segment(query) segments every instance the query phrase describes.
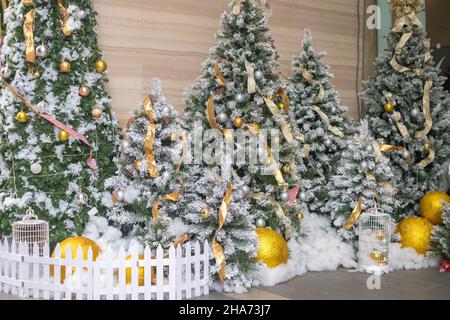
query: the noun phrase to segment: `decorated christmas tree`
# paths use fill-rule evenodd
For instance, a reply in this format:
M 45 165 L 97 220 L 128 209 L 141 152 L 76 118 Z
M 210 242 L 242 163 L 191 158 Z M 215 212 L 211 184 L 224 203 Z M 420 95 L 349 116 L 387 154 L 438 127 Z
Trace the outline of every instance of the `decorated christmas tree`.
M 433 238 L 434 242 L 438 244 L 438 249 L 447 260 L 450 260 L 450 206 L 448 203 L 444 208 L 442 215 L 443 225 L 438 226 L 437 225 L 433 231 Z
M 383 151 L 387 152 L 394 175 L 392 182 L 397 188 L 396 199 L 401 202 L 400 217 L 415 214 L 420 198 L 429 191 L 448 191 L 447 178 L 449 173 L 450 139 L 450 94 L 443 89 L 444 80 L 430 53 L 430 40 L 426 38 L 424 27 L 415 14 L 422 8 L 421 1 L 392 0 L 391 5 L 395 20 L 395 26 L 387 37 L 387 46 L 385 52 L 376 60 L 377 74 L 367 82 L 367 89 L 364 93 L 364 98 L 368 111 L 365 117 L 369 123 L 370 131 L 374 138 L 383 140 Z
M 114 162 L 117 137 L 117 123 L 110 111 L 110 98 L 104 88 L 106 64 L 98 47 L 96 35 L 96 14 L 89 0 L 58 1 L 36 0 L 13 0 L 5 12 L 6 32 L 1 54 L 4 65 L 1 71 L 2 85 L 0 104 L 0 233 L 9 235 L 11 222 L 21 217 L 27 208 L 32 208 L 39 217 L 50 222 L 51 229 L 50 234 L 53 241 L 58 241 L 70 235 L 82 233 L 89 215 L 106 214 L 106 208 L 101 205 L 104 189 L 104 180 L 115 173 Z
M 338 93 L 331 82 L 333 77 L 330 71 L 330 67 L 324 63 L 325 53 L 316 53 L 312 46 L 311 32 L 306 29 L 302 47 L 302 53 L 294 58 L 292 65 L 292 74 L 289 80 L 288 94 L 292 108 L 290 114 L 295 123 L 296 136 L 304 143 L 303 148 L 298 151 L 295 167 L 297 173 L 301 179 L 301 186 L 300 199 L 308 208 L 310 212 L 319 213 L 324 205 L 328 200 L 328 195 L 326 191 L 326 183 L 335 172 L 342 150 L 345 145 L 344 134 L 347 124 L 342 115 L 348 110 L 341 103 Z
M 294 173 L 293 161 L 298 143 L 294 138 L 286 116 L 289 109 L 289 100 L 284 89 L 285 84 L 279 74 L 276 48 L 267 27 L 269 8 L 266 1 L 249 0 L 245 1 L 230 1 L 230 11 L 223 14 L 222 28 L 217 34 L 218 44 L 210 50 L 210 54 L 204 63 L 201 75 L 187 94 L 186 103 L 186 128 L 197 147 L 202 143 L 209 148 L 228 150 L 232 152 L 220 152 L 215 156 L 194 161 L 194 165 L 184 166 L 189 171 L 183 198 L 187 200 L 186 210 L 182 210 L 183 219 L 187 220 L 197 229 L 196 234 L 202 238 L 211 239 L 216 263 L 212 270 L 218 272 L 226 290 L 238 287 L 248 287 L 257 276 L 261 264 L 253 262 L 258 248 L 256 228 L 270 227 L 287 239 L 295 237 L 299 226 L 298 216 L 299 210 L 295 201 L 298 182 Z M 204 220 L 203 215 L 211 217 Z M 203 136 L 202 130 L 208 130 Z
M 154 248 L 161 244 L 165 248 L 175 241 L 176 233 L 172 224 L 172 219 L 177 210 L 177 203 L 183 191 L 179 160 L 183 150 L 183 144 L 176 133 L 180 130 L 180 124 L 175 109 L 168 103 L 162 94 L 160 81 L 155 79 L 152 94 L 146 97 L 141 107 L 129 121 L 121 147 L 121 155 L 118 162 L 118 174 L 106 180 L 106 186 L 112 191 L 111 196 L 105 199 L 105 204 L 109 207 L 108 218 L 120 226 L 123 232 L 138 239 L 144 244 Z
M 355 227 L 361 213 L 369 209 L 379 205 L 380 210 L 396 218 L 397 210 L 396 212 L 397 204 L 393 197 L 396 191 L 389 182 L 393 176 L 389 160 L 381 152 L 379 144 L 371 137 L 368 131 L 368 126 L 366 121 L 362 121 L 361 125 L 358 129 L 359 133 L 348 140 L 342 153 L 336 174 L 332 176 L 327 186 L 329 198 L 326 204 L 322 209 L 324 213 L 330 213 L 334 226 L 338 228 L 338 231 L 344 239 L 354 239 L 356 229 Z

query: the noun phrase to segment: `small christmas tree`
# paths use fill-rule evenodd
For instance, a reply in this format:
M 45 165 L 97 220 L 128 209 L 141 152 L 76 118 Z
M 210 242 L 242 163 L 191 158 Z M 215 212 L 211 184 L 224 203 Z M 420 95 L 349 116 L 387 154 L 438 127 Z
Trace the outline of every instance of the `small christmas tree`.
M 363 95 L 368 111 L 365 117 L 369 123 L 370 133 L 377 139 L 384 139 L 384 144 L 397 147 L 388 154 L 394 173 L 392 183 L 399 189 L 395 197 L 401 202 L 400 217 L 416 213 L 418 202 L 426 192 L 439 190 L 447 191 L 447 186 L 442 184 L 449 173 L 448 161 L 450 154 L 450 133 L 448 129 L 450 121 L 450 94 L 442 89 L 445 79 L 439 75 L 440 71 L 430 54 L 430 43 L 423 26 L 415 14 L 422 8 L 421 1 L 391 0 L 392 10 L 396 20 L 394 28 L 387 36 L 387 46 L 384 54 L 376 60 L 377 74 L 367 82 L 367 89 Z
M 111 112 L 110 99 L 104 87 L 106 64 L 98 47 L 96 33 L 96 14 L 90 0 L 60 1 L 37 0 L 33 1 L 13 0 L 5 12 L 6 32 L 1 54 L 4 65 L 1 71 L 2 85 L 0 104 L 0 234 L 9 234 L 11 222 L 19 218 L 27 208 L 32 208 L 37 215 L 51 224 L 51 241 L 58 241 L 74 234 L 81 234 L 90 214 L 106 215 L 106 209 L 101 205 L 104 189 L 104 181 L 116 171 L 111 163 L 115 156 L 118 127 L 117 122 Z
M 389 183 L 393 176 L 390 161 L 382 155 L 379 149 L 379 144 L 369 135 L 367 122 L 363 121 L 358 129 L 359 133 L 347 141 L 336 174 L 332 176 L 328 185 L 329 200 L 323 208 L 323 213 L 331 213 L 331 218 L 335 227 L 339 228 L 339 232 L 344 239 L 352 239 L 355 235 L 356 230 L 355 226 L 360 214 L 367 209 L 372 208 L 378 203 L 380 210 L 385 213 L 389 214 L 395 218 L 397 205 L 393 197 L 395 191 Z
M 152 94 L 145 99 L 140 110 L 136 112 L 129 122 L 122 145 L 121 155 L 118 165 L 119 169 L 118 174 L 106 181 L 106 186 L 112 190 L 112 197 L 105 201 L 110 208 L 108 214 L 109 219 L 119 225 L 124 233 L 136 237 L 143 243 L 155 248 L 161 245 L 166 248 L 175 241 L 177 236 L 181 236 L 172 228 L 172 220 L 178 208 L 178 201 L 183 191 L 177 158 L 183 152 L 183 143 L 177 139 L 177 131 L 181 129 L 176 112 L 172 106 L 168 104 L 161 92 L 160 80 L 155 79 Z
M 303 149 L 298 151 L 296 166 L 296 171 L 301 177 L 301 187 L 300 200 L 306 203 L 310 212 L 319 213 L 321 209 L 328 200 L 328 195 L 326 191 L 326 183 L 335 172 L 342 150 L 345 145 L 344 132 L 347 128 L 343 115 L 347 110 L 341 103 L 338 93 L 331 83 L 332 76 L 329 66 L 324 63 L 325 53 L 316 53 L 312 46 L 312 39 L 310 30 L 305 30 L 301 54 L 295 57 L 292 64 L 293 71 L 289 79 L 289 87 L 288 92 L 292 107 L 291 116 L 294 120 L 298 138 L 304 143 Z

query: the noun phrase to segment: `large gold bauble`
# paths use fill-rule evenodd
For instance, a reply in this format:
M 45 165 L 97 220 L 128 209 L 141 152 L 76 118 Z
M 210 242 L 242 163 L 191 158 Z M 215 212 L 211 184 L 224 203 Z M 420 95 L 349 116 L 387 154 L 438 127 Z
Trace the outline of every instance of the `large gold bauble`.
M 18 113 L 17 112 L 16 119 L 17 121 L 21 123 L 26 123 L 28 120 L 28 114 L 26 112 L 22 111 Z
M 401 239 L 402 247 L 409 247 L 413 248 L 420 254 L 425 254 L 430 244 L 431 240 L 431 234 L 433 226 L 430 222 L 423 218 L 415 216 L 412 216 L 407 218 L 402 221 L 397 225 L 396 232 L 400 233 Z
M 60 65 L 60 71 L 63 73 L 67 73 L 71 71 L 71 66 L 70 62 L 66 61 L 63 61 Z
M 243 126 L 244 122 L 242 118 L 238 117 L 233 120 L 233 125 L 237 128 L 241 128 Z
M 97 60 L 95 64 L 95 68 L 98 73 L 102 73 L 106 71 L 107 69 L 107 65 L 105 61 L 101 59 L 100 59 L 98 60 Z
M 72 255 L 71 259 L 75 259 L 77 254 L 78 249 L 81 245 L 82 251 L 82 259 L 87 261 L 89 247 L 92 247 L 93 259 L 95 262 L 101 251 L 100 247 L 93 241 L 87 238 L 83 237 L 72 237 L 66 239 L 59 243 L 61 251 L 61 259 L 66 259 L 66 251 L 69 246 L 71 249 Z M 66 274 L 65 266 L 60 266 L 60 282 L 64 284 Z M 50 266 L 50 272 L 51 276 L 54 276 L 54 266 Z M 52 254 L 52 258 L 55 258 L 56 253 L 55 250 Z M 72 273 L 75 272 L 75 268 L 73 268 Z
M 70 134 L 64 130 L 61 130 L 58 134 L 58 138 L 60 142 L 65 142 L 69 140 Z
M 266 264 L 269 268 L 273 268 L 288 261 L 288 247 L 286 242 L 284 238 L 277 232 L 269 228 L 257 228 L 256 231 L 258 235 L 258 248 L 257 255 L 256 259 Z
M 430 222 L 435 225 L 439 225 L 443 223 L 442 212 L 443 214 L 444 207 L 446 203 L 450 203 L 450 197 L 446 193 L 440 192 L 429 192 L 420 200 L 419 209 L 422 217 L 426 219 Z
M 389 113 L 392 113 L 394 111 L 395 107 L 393 103 L 391 102 L 389 102 L 384 105 L 384 110 Z
M 98 106 L 95 106 L 92 110 L 92 116 L 96 119 L 98 119 L 102 116 L 103 112 Z
M 89 96 L 91 94 L 91 90 L 90 88 L 85 86 L 81 86 L 79 90 L 79 94 L 80 96 L 85 97 Z
M 138 270 L 138 286 L 144 286 L 145 284 L 145 268 L 143 267 L 139 267 Z M 126 279 L 126 284 L 132 284 L 132 268 L 130 267 L 126 269 L 126 273 L 125 271 Z M 156 271 L 155 267 L 152 267 L 151 276 L 151 281 L 154 285 L 156 282 Z M 144 256 L 143 255 L 139 255 L 139 260 L 144 260 Z M 132 255 L 130 255 L 126 257 L 128 261 L 132 259 Z

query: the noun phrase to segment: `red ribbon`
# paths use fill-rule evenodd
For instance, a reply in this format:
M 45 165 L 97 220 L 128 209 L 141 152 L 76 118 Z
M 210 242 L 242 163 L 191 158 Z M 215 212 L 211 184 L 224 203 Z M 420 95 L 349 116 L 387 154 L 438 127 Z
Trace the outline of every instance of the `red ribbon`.
M 444 260 L 441 265 L 440 270 L 440 272 L 445 272 L 450 271 L 450 260 Z
M 291 205 L 296 201 L 297 195 L 300 189 L 300 186 L 295 186 L 289 191 L 289 195 L 288 200 L 289 198 L 289 204 Z
M 93 149 L 86 137 L 67 126 L 50 116 L 42 113 L 32 106 L 30 102 L 26 100 L 23 96 L 16 92 L 12 86 L 1 77 L 1 80 L 6 86 L 11 93 L 25 104 L 31 111 L 60 129 L 65 131 L 76 138 L 76 139 L 81 141 L 90 148 L 90 153 L 88 158 L 86 162 L 89 167 L 93 170 L 97 170 L 98 168 L 93 158 Z

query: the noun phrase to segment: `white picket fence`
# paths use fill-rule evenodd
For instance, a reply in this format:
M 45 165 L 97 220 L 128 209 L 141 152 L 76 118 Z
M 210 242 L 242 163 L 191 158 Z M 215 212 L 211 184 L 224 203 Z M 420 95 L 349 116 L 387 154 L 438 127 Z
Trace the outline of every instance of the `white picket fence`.
M 209 294 L 209 245 L 207 241 L 202 245 L 198 242 L 185 244 L 176 247 L 172 246 L 166 251 L 159 247 L 154 256 L 148 246 L 144 251 L 144 259 L 140 260 L 137 250 L 131 253 L 131 259 L 127 260 L 127 254 L 123 247 L 115 258 L 112 254 L 105 254 L 94 262 L 92 249 L 89 249 L 87 259 L 83 261 L 83 253 L 81 247 L 77 251 L 76 259 L 72 259 L 72 253 L 69 246 L 66 252 L 66 258 L 61 258 L 61 251 L 59 244 L 55 249 L 55 257 L 51 258 L 49 247 L 45 246 L 43 250 L 43 255 L 39 255 L 40 250 L 37 244 L 30 246 L 25 242 L 17 243 L 4 239 L 0 244 L 0 292 L 23 297 L 38 299 L 71 300 L 174 300 L 187 299 Z M 144 284 L 139 285 L 138 268 L 144 268 Z M 127 269 L 131 267 L 131 281 L 127 284 L 126 275 Z M 65 282 L 61 282 L 61 266 L 65 266 Z

